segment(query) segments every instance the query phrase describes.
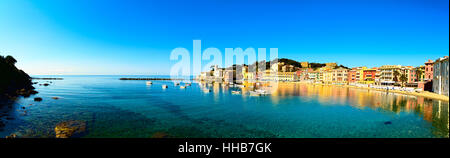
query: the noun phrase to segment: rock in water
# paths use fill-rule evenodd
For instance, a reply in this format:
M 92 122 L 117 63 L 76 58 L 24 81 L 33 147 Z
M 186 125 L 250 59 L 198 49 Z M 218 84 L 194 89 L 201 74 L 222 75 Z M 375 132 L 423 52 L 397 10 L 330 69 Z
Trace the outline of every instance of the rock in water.
M 386 125 L 392 124 L 392 122 L 391 121 L 387 121 L 383 123 Z
M 34 101 L 39 101 L 39 102 L 43 100 L 41 99 L 43 98 L 38 97 L 34 98 Z
M 10 135 L 5 137 L 5 138 L 9 139 L 18 137 L 17 136 L 17 135 L 13 133 L 13 134 Z
M 86 123 L 85 121 L 77 120 L 71 120 L 69 121 L 65 121 L 60 123 L 56 125 L 55 129 L 54 129 L 56 134 L 56 138 L 68 138 L 77 134 L 80 134 L 86 131 Z
M 163 132 L 158 132 L 154 133 L 151 137 L 152 138 L 168 138 L 168 134 L 167 134 Z

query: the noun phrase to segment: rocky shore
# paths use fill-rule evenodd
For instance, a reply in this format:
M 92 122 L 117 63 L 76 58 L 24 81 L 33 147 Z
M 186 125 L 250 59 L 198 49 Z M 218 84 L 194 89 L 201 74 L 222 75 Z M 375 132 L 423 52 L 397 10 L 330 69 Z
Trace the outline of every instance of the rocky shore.
M 32 85 L 31 77 L 26 73 L 15 66 L 16 60 L 11 56 L 7 56 L 5 57 L 0 55 L 0 73 L 2 77 L 0 79 L 0 102 L 3 102 L 13 100 L 19 96 L 29 97 L 31 95 L 38 93 Z

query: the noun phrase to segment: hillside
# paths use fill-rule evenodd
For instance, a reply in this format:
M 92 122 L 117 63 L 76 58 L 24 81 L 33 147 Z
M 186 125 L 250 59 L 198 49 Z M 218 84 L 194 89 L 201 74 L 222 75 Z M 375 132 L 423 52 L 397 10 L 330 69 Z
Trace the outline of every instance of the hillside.
M 31 94 L 35 94 L 34 88 L 32 85 L 31 79 L 29 75 L 15 66 L 16 60 L 11 56 L 7 56 L 5 57 L 0 55 L 0 99 L 3 100 L 8 99 L 12 99 L 20 95 L 24 96 L 28 96 Z

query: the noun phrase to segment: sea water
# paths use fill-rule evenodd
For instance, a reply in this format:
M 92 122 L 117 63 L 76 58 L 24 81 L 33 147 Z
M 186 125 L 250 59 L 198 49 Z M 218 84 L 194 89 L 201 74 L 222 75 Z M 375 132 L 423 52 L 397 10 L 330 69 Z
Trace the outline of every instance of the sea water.
M 245 88 L 242 94 L 232 94 L 231 91 L 240 89 L 216 84 L 206 84 L 192 81 L 192 85 L 182 89 L 171 81 L 152 81 L 153 85 L 147 85 L 146 81 L 130 80 L 118 80 L 122 77 L 156 77 L 161 78 L 161 76 L 32 76 L 36 77 L 60 77 L 64 80 L 33 80 L 40 83 L 34 85 L 39 93 L 28 98 L 19 98 L 13 103 L 0 106 L 0 137 L 5 137 L 14 133 L 19 137 L 55 137 L 54 127 L 60 122 L 72 120 L 81 120 L 86 122 L 86 131 L 79 137 L 112 138 L 148 138 L 153 137 L 157 134 L 178 138 L 336 138 L 410 138 L 449 137 L 449 106 L 448 102 L 413 96 L 362 89 L 333 86 L 325 86 L 290 83 L 279 83 L 278 87 L 272 94 L 264 96 L 251 96 L 246 94 Z M 41 97 L 44 101 L 34 102 L 33 97 Z M 39 86 L 39 84 L 50 82 L 50 86 Z M 162 88 L 163 84 L 168 85 L 167 89 Z M 204 89 L 210 89 L 212 92 L 205 92 Z M 51 99 L 56 96 L 60 99 Z

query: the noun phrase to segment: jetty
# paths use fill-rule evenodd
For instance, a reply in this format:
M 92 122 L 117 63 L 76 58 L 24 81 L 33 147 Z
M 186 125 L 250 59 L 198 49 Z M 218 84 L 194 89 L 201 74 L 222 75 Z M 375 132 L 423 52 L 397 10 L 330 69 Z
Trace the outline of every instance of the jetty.
M 31 79 L 36 80 L 63 80 L 63 78 L 34 78 L 34 77 Z
M 184 80 L 186 79 L 181 79 L 173 78 L 175 79 L 169 78 L 119 78 L 119 80 Z

